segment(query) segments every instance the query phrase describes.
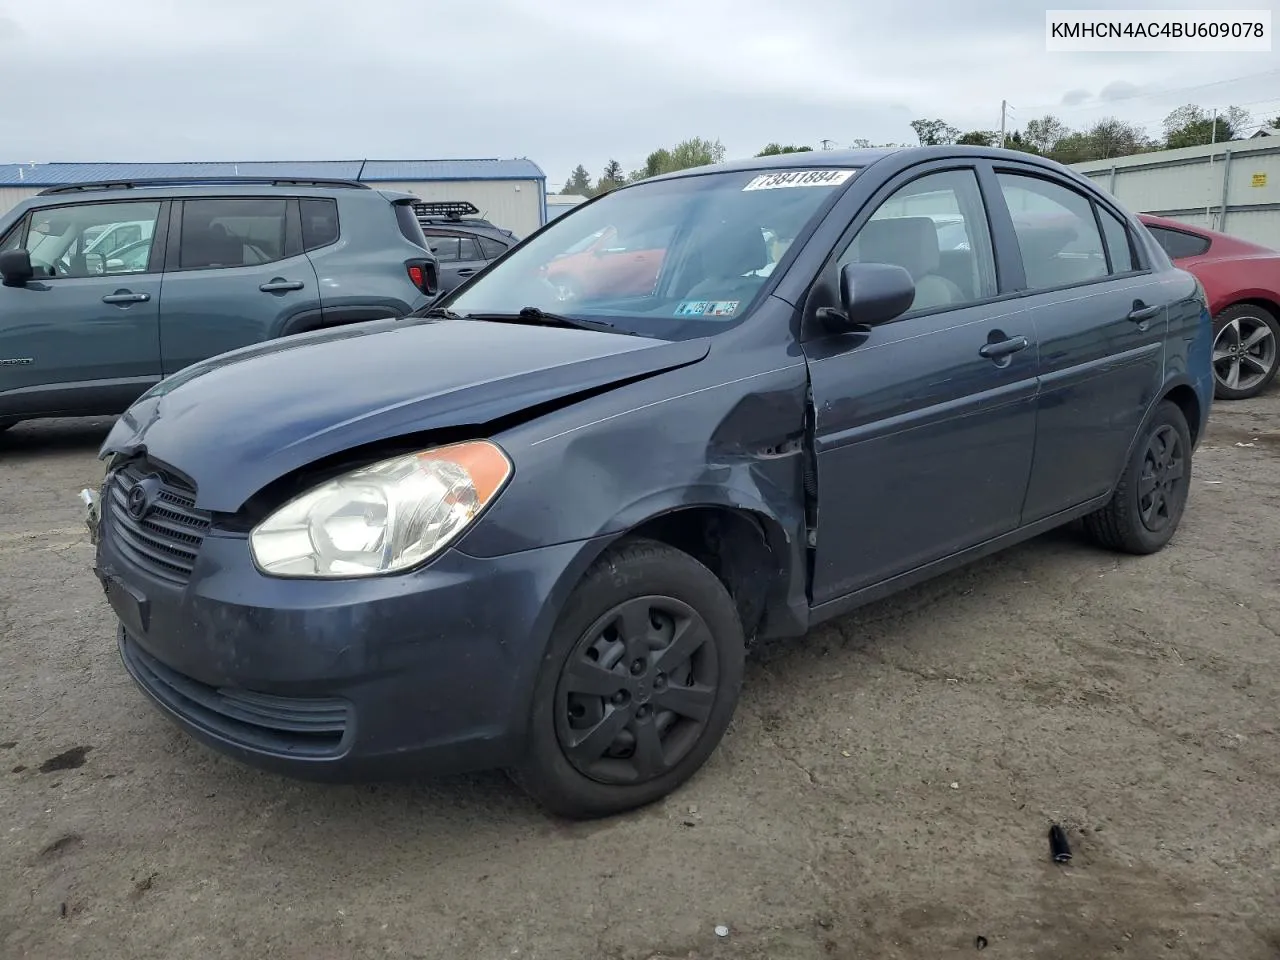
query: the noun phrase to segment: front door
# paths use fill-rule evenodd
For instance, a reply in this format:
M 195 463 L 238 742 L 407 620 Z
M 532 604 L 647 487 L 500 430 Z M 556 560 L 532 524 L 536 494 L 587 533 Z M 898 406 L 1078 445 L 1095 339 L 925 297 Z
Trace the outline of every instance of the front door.
M 166 204 L 163 200 L 72 204 L 33 210 L 5 240 L 5 247 L 28 249 L 37 277 L 22 287 L 0 286 L 0 417 L 120 412 L 161 377 L 158 317 L 161 288 L 162 251 L 152 249 L 155 227 Z M 147 236 L 131 244 L 126 256 L 89 251 L 95 239 L 121 223 L 145 225 Z
M 296 200 L 274 197 L 186 199 L 174 203 L 160 316 L 163 368 L 166 376 L 208 357 L 320 323 L 321 303 L 316 273 L 303 248 Z
M 818 483 L 813 604 L 818 605 L 909 572 L 1017 528 L 1030 474 L 1036 434 L 1037 336 L 1030 316 L 1018 302 L 992 302 L 998 293 L 993 250 L 983 199 L 974 170 L 964 165 L 907 174 L 887 187 L 874 211 L 827 270 L 835 277 L 841 264 L 852 261 L 898 264 L 916 281 L 916 303 L 899 319 L 864 332 L 829 335 L 805 342 L 814 409 Z M 963 223 L 967 243 L 952 243 L 944 261 L 938 231 L 955 231 Z

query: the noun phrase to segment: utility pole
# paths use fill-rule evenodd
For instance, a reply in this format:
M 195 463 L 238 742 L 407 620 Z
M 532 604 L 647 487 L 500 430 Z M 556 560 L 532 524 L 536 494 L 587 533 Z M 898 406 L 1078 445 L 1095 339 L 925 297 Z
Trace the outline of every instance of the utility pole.
M 1002 99 L 1001 106 L 1001 113 L 1000 132 L 999 145 L 1002 149 L 1005 145 L 1006 133 L 1007 114 L 1008 104 L 1007 100 Z
M 835 142 L 827 138 L 823 138 L 820 142 L 821 142 L 823 150 L 830 150 L 832 145 Z

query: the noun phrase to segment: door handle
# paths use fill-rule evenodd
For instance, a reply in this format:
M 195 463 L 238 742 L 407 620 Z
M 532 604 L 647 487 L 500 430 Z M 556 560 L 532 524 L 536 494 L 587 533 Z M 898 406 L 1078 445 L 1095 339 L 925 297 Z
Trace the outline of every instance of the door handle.
M 146 302 L 150 300 L 150 295 L 146 293 L 133 293 L 126 291 L 117 291 L 116 293 L 102 297 L 102 302 L 109 304 L 123 305 Z
M 997 360 L 1021 351 L 1029 346 L 1029 341 L 1023 335 L 985 344 L 979 351 L 980 356 L 989 359 Z
M 475 273 L 474 268 L 462 268 L 457 271 L 458 276 L 469 276 Z
M 304 288 L 304 283 L 300 281 L 288 281 L 281 278 L 275 278 L 272 280 L 260 285 L 259 289 L 264 292 L 283 292 L 300 290 Z
M 1162 305 L 1145 306 L 1141 300 L 1136 300 L 1133 305 L 1133 309 L 1128 313 L 1128 320 L 1138 323 L 1142 323 L 1153 319 L 1162 309 Z

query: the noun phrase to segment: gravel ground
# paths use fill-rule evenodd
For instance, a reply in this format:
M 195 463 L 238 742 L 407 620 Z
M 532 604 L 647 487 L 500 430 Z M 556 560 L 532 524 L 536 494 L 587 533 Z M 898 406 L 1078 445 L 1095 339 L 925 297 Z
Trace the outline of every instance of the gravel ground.
M 1196 462 L 1192 500 L 1175 544 L 1159 555 L 1135 560 L 1096 551 L 1070 532 L 1056 533 L 820 628 L 803 641 L 758 651 L 734 726 L 707 768 L 667 802 L 615 821 L 568 825 L 548 818 L 497 775 L 402 785 L 326 788 L 248 770 L 194 745 L 142 699 L 118 664 L 111 615 L 92 576 L 75 493 L 101 476 L 94 456 L 104 422 L 24 423 L 0 439 L 0 957 L 41 958 L 419 958 L 599 960 L 665 958 L 931 958 L 984 956 L 1272 958 L 1280 956 L 1280 801 L 1277 539 L 1280 527 L 1280 393 L 1218 408 Z M 1067 867 L 1050 863 L 1046 831 L 1053 820 L 1067 824 L 1075 856 Z

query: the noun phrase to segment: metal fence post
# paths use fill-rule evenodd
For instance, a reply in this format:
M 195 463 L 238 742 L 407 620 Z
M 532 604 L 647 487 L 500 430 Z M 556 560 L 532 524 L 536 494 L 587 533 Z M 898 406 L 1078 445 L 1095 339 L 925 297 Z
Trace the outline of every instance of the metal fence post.
M 1220 231 L 1225 232 L 1228 201 L 1229 177 L 1232 153 L 1229 149 L 1224 151 L 1221 201 L 1216 229 Z

